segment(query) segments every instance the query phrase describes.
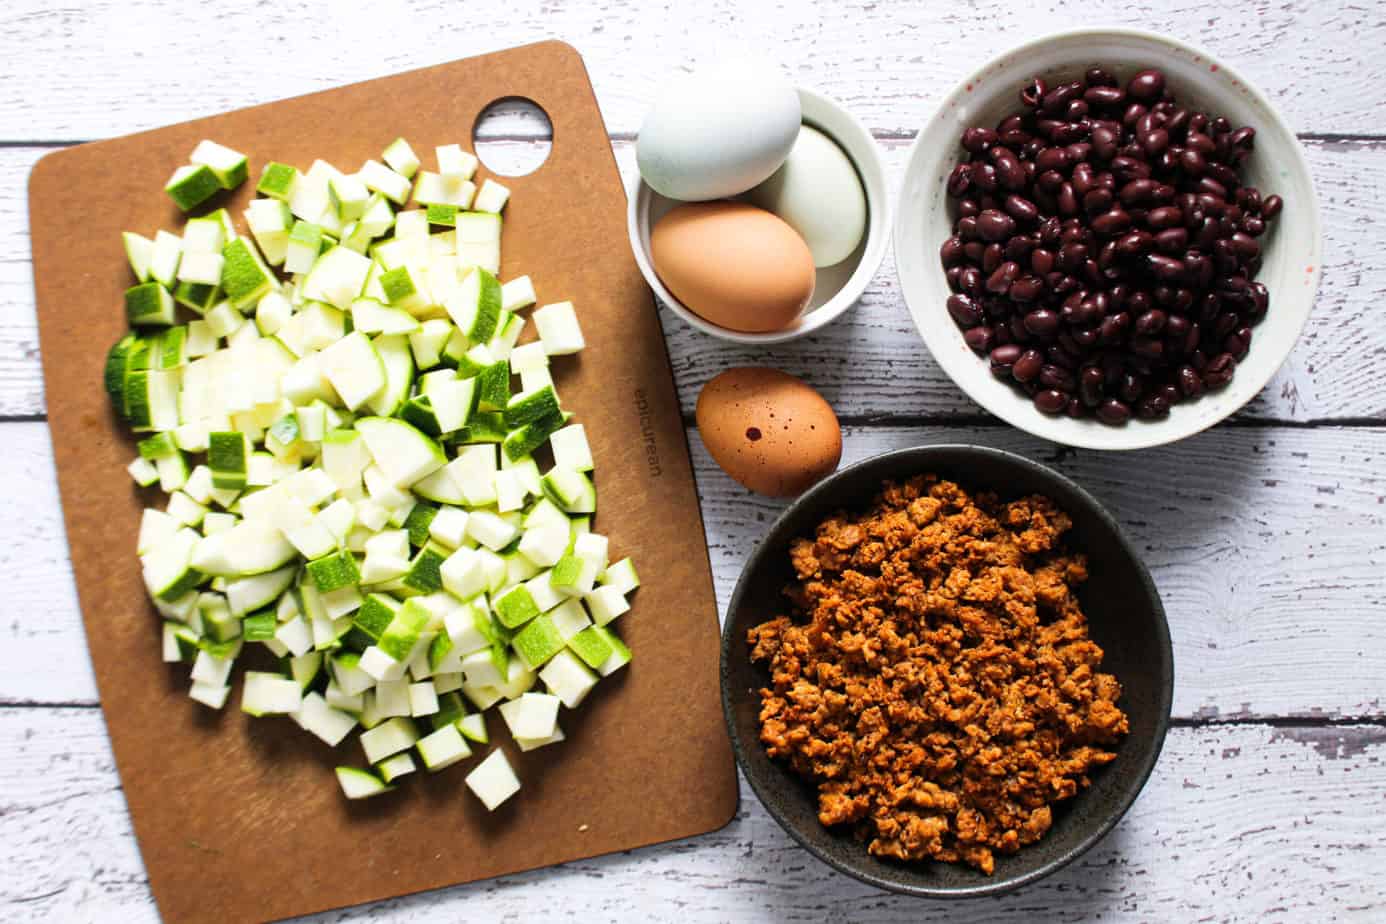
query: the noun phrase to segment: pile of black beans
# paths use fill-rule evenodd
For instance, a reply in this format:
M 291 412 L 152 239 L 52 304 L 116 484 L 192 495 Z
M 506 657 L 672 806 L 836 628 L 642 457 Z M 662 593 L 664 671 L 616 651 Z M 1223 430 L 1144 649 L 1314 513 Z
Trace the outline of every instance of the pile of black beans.
M 1020 90 L 1021 109 L 992 128 L 967 128 L 960 143 L 969 156 L 947 179 L 947 192 L 957 202 L 954 232 L 939 252 L 952 292 L 946 307 L 974 351 L 989 358 L 992 374 L 1026 392 L 1040 411 L 1120 425 L 1132 418 L 1159 419 L 1168 415 L 1172 405 L 1226 385 L 1251 346 L 1253 326 L 1268 310 L 1269 294 L 1255 278 L 1261 266 L 1261 237 L 1283 206 L 1281 198 L 1241 184 L 1238 168 L 1253 151 L 1256 130 L 1178 104 L 1159 70 L 1142 70 L 1123 86 L 1110 72 L 1097 66 L 1080 80 L 1051 86 L 1037 78 Z

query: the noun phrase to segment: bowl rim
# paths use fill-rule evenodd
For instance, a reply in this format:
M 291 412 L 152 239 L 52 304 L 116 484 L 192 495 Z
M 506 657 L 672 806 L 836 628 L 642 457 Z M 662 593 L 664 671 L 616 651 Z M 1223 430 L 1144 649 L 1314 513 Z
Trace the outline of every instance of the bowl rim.
M 1120 428 L 1067 426 L 1067 417 L 1048 418 L 1023 401 L 1004 400 L 998 395 L 974 392 L 954 364 L 938 355 L 925 321 L 944 311 L 941 303 L 916 306 L 923 294 L 911 291 L 902 255 L 896 255 L 896 273 L 909 315 L 932 358 L 962 392 L 988 412 L 1027 433 L 1067 446 L 1108 451 L 1140 450 L 1165 445 L 1193 436 L 1230 418 L 1261 393 L 1289 359 L 1300 340 L 1318 296 L 1322 278 L 1323 239 L 1320 202 L 1302 142 L 1271 99 L 1258 86 L 1203 46 L 1150 30 L 1112 26 L 1096 26 L 1052 31 L 1009 47 L 970 71 L 941 97 L 935 110 L 917 134 L 906 157 L 895 217 L 894 238 L 897 243 L 910 238 L 908 220 L 921 217 L 906 202 L 911 177 L 925 147 L 938 144 L 948 107 L 944 104 L 980 81 L 997 63 L 1059 40 L 1113 38 L 1132 39 L 1199 58 L 1239 86 L 1288 139 L 1286 168 L 1303 177 L 1310 194 L 1306 207 L 1306 236 L 1311 245 L 1309 282 L 1305 296 L 1306 308 L 1278 360 L 1252 379 L 1245 399 L 1217 413 L 1187 417 L 1182 427 L 1156 428 L 1134 419 Z M 925 252 L 919 259 L 932 264 L 937 255 Z M 953 335 L 955 326 L 949 318 L 947 336 Z
M 708 322 L 683 305 L 666 287 L 655 271 L 642 241 L 648 198 L 655 193 L 635 170 L 627 191 L 627 227 L 629 242 L 639 270 L 655 294 L 676 315 L 695 329 L 723 340 L 744 345 L 762 345 L 782 343 L 815 333 L 836 320 L 856 305 L 878 272 L 895 234 L 894 197 L 879 145 L 869 130 L 852 112 L 836 100 L 808 87 L 796 85 L 794 89 L 802 100 L 806 97 L 842 118 L 847 129 L 868 142 L 870 164 L 863 164 L 840 137 L 840 132 L 830 131 L 817 121 L 801 114 L 801 122 L 822 131 L 841 149 L 857 173 L 869 209 L 862 253 L 856 268 L 833 297 L 812 311 L 804 322 L 785 330 L 762 332 L 734 331 Z M 867 175 L 868 167 L 881 177 L 880 201 L 874 201 Z
M 1106 507 L 1074 480 L 1048 466 L 1010 451 L 969 443 L 937 443 L 897 449 L 871 456 L 833 473 L 796 499 L 776 518 L 744 563 L 726 610 L 721 639 L 719 681 L 724 719 L 737 765 L 766 812 L 805 850 L 837 871 L 889 892 L 933 899 L 968 899 L 1007 893 L 1051 875 L 1081 857 L 1116 827 L 1143 791 L 1161 755 L 1171 720 L 1175 667 L 1171 637 L 1164 606 L 1149 570 Z M 1170 669 L 1160 692 L 1156 733 L 1127 794 L 1115 803 L 1114 809 L 1064 853 L 1032 871 L 1004 879 L 995 879 L 976 886 L 942 887 L 909 885 L 844 863 L 821 850 L 780 812 L 748 765 L 747 749 L 761 748 L 759 741 L 742 742 L 734 715 L 728 665 L 734 647 L 745 648 L 744 639 L 732 637 L 733 616 L 748 593 L 752 574 L 772 551 L 767 541 L 799 510 L 834 494 L 838 482 L 900 459 L 916 461 L 924 471 L 930 457 L 945 453 L 971 453 L 1021 468 L 1065 487 L 1118 537 L 1119 543 L 1135 564 L 1140 580 L 1139 588 L 1151 601 L 1160 654 Z M 780 773 L 789 774 L 788 769 L 773 764 Z

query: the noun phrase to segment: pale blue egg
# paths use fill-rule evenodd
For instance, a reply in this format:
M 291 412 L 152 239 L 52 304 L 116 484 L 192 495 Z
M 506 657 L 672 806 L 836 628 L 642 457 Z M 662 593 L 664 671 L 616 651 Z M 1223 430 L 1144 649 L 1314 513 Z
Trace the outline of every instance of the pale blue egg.
M 664 91 L 643 123 L 637 143 L 637 159 L 641 176 L 650 187 L 665 197 L 685 201 L 704 201 L 739 195 L 767 179 L 781 166 L 795 142 L 801 123 L 800 100 L 792 85 L 767 68 L 733 64 L 677 77 Z

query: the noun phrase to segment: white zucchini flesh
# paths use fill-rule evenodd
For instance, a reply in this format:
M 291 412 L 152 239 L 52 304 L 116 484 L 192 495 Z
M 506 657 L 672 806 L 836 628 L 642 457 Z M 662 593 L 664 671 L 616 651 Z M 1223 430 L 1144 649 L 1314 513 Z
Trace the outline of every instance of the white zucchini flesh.
M 355 426 L 375 461 L 396 486 L 408 487 L 447 464 L 447 457 L 436 442 L 408 423 L 393 418 L 370 417 L 357 420 Z
M 493 811 L 522 788 L 519 780 L 502 751 L 497 747 L 465 777 L 465 783 L 482 802 L 488 810 Z
M 318 367 L 349 410 L 356 410 L 386 386 L 385 368 L 371 340 L 359 332 L 353 332 L 325 349 L 318 356 Z

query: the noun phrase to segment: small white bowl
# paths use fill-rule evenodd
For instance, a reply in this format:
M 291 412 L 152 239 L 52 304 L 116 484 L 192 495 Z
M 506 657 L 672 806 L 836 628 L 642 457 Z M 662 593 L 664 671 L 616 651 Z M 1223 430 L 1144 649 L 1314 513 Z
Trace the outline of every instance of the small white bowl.
M 856 302 L 880 266 L 890 239 L 890 199 L 879 151 L 873 138 L 858 120 L 837 103 L 808 89 L 798 88 L 803 122 L 818 129 L 837 143 L 854 166 L 865 191 L 868 212 L 866 232 L 860 245 L 847 259 L 835 265 L 817 269 L 814 295 L 806 312 L 794 325 L 782 330 L 758 333 L 734 331 L 710 323 L 682 304 L 660 280 L 650 260 L 650 234 L 653 224 L 679 203 L 655 192 L 636 175 L 628 199 L 628 229 L 636 262 L 652 290 L 672 311 L 696 329 L 721 339 L 746 344 L 769 344 L 792 340 L 818 330 L 848 310 Z
M 943 101 L 914 144 L 907 165 L 895 227 L 896 260 L 903 293 L 916 326 L 937 362 L 962 390 L 993 414 L 1034 435 L 1072 446 L 1114 450 L 1140 449 L 1165 444 L 1204 430 L 1236 412 L 1265 386 L 1289 355 L 1307 319 L 1320 279 L 1321 239 L 1318 208 L 1308 167 L 1298 140 L 1267 99 L 1235 71 L 1205 51 L 1162 35 L 1126 29 L 1085 29 L 1049 35 L 1007 51 L 961 82 Z M 1255 150 L 1244 166 L 1246 183 L 1284 199 L 1283 211 L 1262 239 L 1263 265 L 1257 277 L 1270 291 L 1269 313 L 1255 326 L 1251 348 L 1228 387 L 1176 405 L 1165 420 L 1133 420 L 1120 427 L 1041 414 L 1021 392 L 991 376 L 987 360 L 972 351 L 944 307 L 950 292 L 939 259 L 940 247 L 953 231 L 945 178 L 964 155 L 958 140 L 964 128 L 974 125 L 993 126 L 1002 116 L 1019 110 L 1018 90 L 1032 76 L 1072 80 L 1094 65 L 1104 65 L 1124 81 L 1143 68 L 1160 68 L 1178 101 L 1256 129 Z

